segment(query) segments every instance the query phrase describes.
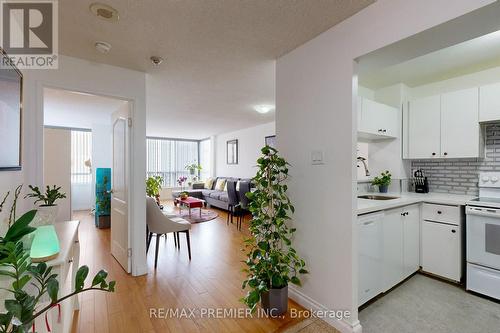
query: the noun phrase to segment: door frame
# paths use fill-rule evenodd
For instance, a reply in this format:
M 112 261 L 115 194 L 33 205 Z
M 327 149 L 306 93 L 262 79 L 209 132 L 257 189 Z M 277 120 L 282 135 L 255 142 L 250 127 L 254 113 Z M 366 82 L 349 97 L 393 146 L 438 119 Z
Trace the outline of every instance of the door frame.
M 134 144 L 136 133 L 134 125 L 138 116 L 136 110 L 136 99 L 125 96 L 116 95 L 108 92 L 101 91 L 97 89 L 83 89 L 78 86 L 65 84 L 64 86 L 52 83 L 40 81 L 36 81 L 36 120 L 37 126 L 35 130 L 37 137 L 43 137 L 44 111 L 44 89 L 47 88 L 100 96 L 122 100 L 127 102 L 129 107 L 130 117 L 132 121 L 132 125 L 129 129 L 129 159 L 128 163 L 129 171 L 129 190 L 127 194 L 129 202 L 128 209 L 129 218 L 128 225 L 128 231 L 129 245 L 132 250 L 131 265 L 132 276 L 138 276 L 147 274 L 147 262 L 145 250 L 146 246 L 145 236 L 146 234 L 146 223 L 145 219 L 134 219 L 135 213 L 137 211 L 145 210 L 146 202 L 137 202 L 134 198 L 134 194 L 137 190 L 141 191 L 141 188 L 136 189 L 136 165 L 133 157 L 135 152 L 134 148 Z M 35 149 L 36 160 L 40 164 L 33 176 L 37 184 L 43 184 L 43 150 Z M 146 137 L 143 138 L 145 143 Z M 137 207 L 140 205 L 144 207 Z

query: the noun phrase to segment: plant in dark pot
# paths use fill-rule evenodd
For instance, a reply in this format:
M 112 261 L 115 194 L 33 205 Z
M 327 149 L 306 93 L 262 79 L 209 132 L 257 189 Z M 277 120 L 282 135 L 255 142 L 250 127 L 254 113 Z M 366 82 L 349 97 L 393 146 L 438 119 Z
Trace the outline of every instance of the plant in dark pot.
M 37 213 L 33 221 L 32 226 L 36 227 L 37 226 L 46 225 L 55 223 L 56 218 L 58 213 L 58 207 L 56 203 L 58 200 L 66 198 L 66 194 L 61 191 L 62 186 L 53 185 L 52 186 L 47 185 L 45 192 L 42 193 L 39 187 L 35 186 L 29 185 L 31 192 L 25 195 L 25 198 L 33 198 L 37 199 L 33 202 L 36 204 L 40 202 L 42 203 L 37 208 Z
M 162 188 L 163 181 L 163 177 L 159 176 L 151 176 L 146 179 L 146 194 L 150 197 L 151 197 L 155 198 L 158 205 L 160 205 L 160 192 Z
M 111 223 L 111 189 L 109 179 L 106 175 L 102 177 L 102 181 L 96 181 L 96 194 L 95 219 L 95 223 L 96 227 L 100 228 L 109 228 Z
M 300 285 L 299 275 L 307 273 L 304 260 L 299 257 L 292 245 L 292 237 L 296 229 L 289 226 L 288 221 L 295 210 L 286 193 L 287 189 L 286 181 L 288 177 L 288 164 L 285 159 L 279 156 L 277 150 L 266 145 L 262 150 L 262 155 L 258 160 L 258 172 L 253 181 L 256 187 L 254 192 L 246 193 L 250 201 L 249 208 L 253 217 L 250 223 L 251 238 L 245 241 L 247 249 L 246 269 L 247 277 L 243 284 L 244 289 L 248 287 L 250 289 L 242 301 L 254 311 L 259 301 L 264 310 L 274 316 L 286 313 L 288 306 L 288 283 Z
M 372 185 L 374 185 L 378 186 L 380 194 L 381 193 L 386 193 L 388 192 L 388 188 L 391 183 L 391 178 L 392 176 L 388 170 L 385 170 L 387 171 L 381 173 L 380 176 L 375 177 L 372 182 Z

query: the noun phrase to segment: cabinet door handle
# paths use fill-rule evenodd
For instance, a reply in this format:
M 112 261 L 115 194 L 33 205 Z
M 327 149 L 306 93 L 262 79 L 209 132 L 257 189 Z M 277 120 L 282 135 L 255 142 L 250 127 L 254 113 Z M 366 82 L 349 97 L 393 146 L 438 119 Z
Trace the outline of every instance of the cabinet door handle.
M 454 229 L 451 230 L 452 233 L 456 233 L 456 230 Z
M 442 214 L 442 211 L 437 211 L 438 214 Z
M 366 227 L 366 225 L 370 225 L 374 223 L 376 221 L 368 221 L 363 223 Z
M 435 156 L 437 154 L 434 152 L 433 151 L 432 156 Z
M 449 154 L 446 152 L 444 152 L 444 156 L 447 156 Z

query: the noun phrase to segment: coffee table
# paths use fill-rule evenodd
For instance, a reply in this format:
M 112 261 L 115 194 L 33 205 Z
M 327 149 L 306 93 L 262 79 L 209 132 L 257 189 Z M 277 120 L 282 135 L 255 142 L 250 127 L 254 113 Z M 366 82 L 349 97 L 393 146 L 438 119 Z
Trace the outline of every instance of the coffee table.
M 181 210 L 183 206 L 189 209 L 189 218 L 191 218 L 191 209 L 195 208 L 199 208 L 199 215 L 201 219 L 202 208 L 205 204 L 204 200 L 192 197 L 188 197 L 184 199 L 182 199 L 179 197 L 174 200 L 174 205 L 179 207 L 179 214 L 181 214 Z

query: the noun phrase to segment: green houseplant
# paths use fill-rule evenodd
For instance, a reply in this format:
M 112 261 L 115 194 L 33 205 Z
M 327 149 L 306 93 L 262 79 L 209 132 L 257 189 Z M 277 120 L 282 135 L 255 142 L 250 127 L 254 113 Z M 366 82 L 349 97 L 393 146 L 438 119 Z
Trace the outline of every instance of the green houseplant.
M 256 187 L 256 191 L 246 194 L 250 200 L 249 208 L 253 217 L 250 223 L 251 238 L 245 241 L 247 249 L 246 269 L 247 277 L 242 286 L 250 289 L 242 301 L 254 311 L 259 300 L 264 310 L 272 311 L 271 315 L 279 315 L 287 312 L 288 292 L 288 283 L 300 285 L 299 275 L 307 273 L 304 260 L 299 257 L 296 251 L 292 246 L 292 237 L 296 229 L 288 226 L 287 222 L 295 210 L 286 193 L 287 189 L 286 181 L 288 177 L 288 164 L 285 159 L 279 156 L 277 150 L 266 145 L 261 151 L 263 155 L 257 160 L 258 170 L 253 182 Z
M 185 167 L 189 172 L 191 176 L 195 175 L 197 171 L 201 171 L 202 170 L 202 166 L 200 164 L 196 163 L 191 163 L 193 164 L 189 164 Z
M 146 194 L 150 197 L 152 197 L 156 199 L 158 205 L 160 205 L 160 192 L 162 187 L 163 181 L 163 177 L 159 176 L 151 176 L 146 179 Z
M 66 299 L 83 292 L 94 290 L 113 292 L 115 288 L 115 281 L 106 282 L 108 273 L 102 269 L 95 275 L 90 286 L 85 287 L 85 282 L 90 269 L 86 266 L 81 266 L 76 273 L 73 292 L 64 296 L 59 296 L 59 284 L 56 274 L 52 272 L 52 268 L 45 263 L 32 264 L 28 251 L 23 248 L 22 238 L 37 230 L 30 225 L 36 214 L 36 210 L 31 210 L 26 213 L 16 220 L 9 224 L 9 228 L 5 235 L 0 238 L 0 288 L 9 295 L 3 300 L 6 312 L 0 313 L 0 333 L 18 333 L 29 332 L 33 327 L 34 320 L 56 305 Z M 16 188 L 14 202 L 10 212 L 15 211 L 15 207 L 19 193 Z M 49 304 L 41 305 L 44 296 L 49 296 Z M 5 198 L 0 206 L 0 212 L 5 202 Z M 35 287 L 29 291 L 28 286 Z
M 380 176 L 375 176 L 372 182 L 372 185 L 378 186 L 379 190 L 379 192 L 383 193 L 387 193 L 388 189 L 389 184 L 390 185 L 392 176 L 388 170 L 385 170 L 387 171 L 381 173 Z
M 31 192 L 25 195 L 25 198 L 33 198 L 35 199 L 34 203 L 36 204 L 40 202 L 43 203 L 38 206 L 37 213 L 34 220 L 32 224 L 33 226 L 37 226 L 49 224 L 53 224 L 55 221 L 58 213 L 58 209 L 56 201 L 66 198 L 66 194 L 61 191 L 61 186 L 53 185 L 52 186 L 47 185 L 45 191 L 46 192 L 42 192 L 39 187 L 35 186 L 29 185 Z

